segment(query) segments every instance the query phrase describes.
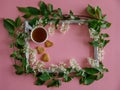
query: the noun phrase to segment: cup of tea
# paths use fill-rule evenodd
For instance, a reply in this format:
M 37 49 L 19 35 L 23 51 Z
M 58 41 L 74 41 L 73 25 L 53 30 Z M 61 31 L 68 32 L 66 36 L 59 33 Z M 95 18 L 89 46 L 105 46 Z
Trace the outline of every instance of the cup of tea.
M 31 31 L 31 39 L 34 43 L 38 44 L 42 43 L 46 41 L 48 37 L 48 34 L 45 28 L 40 26 L 35 28 Z

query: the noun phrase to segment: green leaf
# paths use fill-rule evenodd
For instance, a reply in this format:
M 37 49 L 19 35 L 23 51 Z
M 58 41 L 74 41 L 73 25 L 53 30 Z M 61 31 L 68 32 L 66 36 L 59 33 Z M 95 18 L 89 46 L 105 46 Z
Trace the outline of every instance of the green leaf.
M 28 10 L 31 15 L 40 15 L 40 11 L 36 8 L 32 7 L 27 7 Z
M 58 19 L 59 17 L 58 12 L 57 14 L 57 10 L 54 10 L 52 14 L 52 16 L 54 19 Z
M 87 77 L 85 76 L 87 75 L 84 70 L 80 70 L 81 71 L 77 72 L 76 73 L 77 78 L 79 76 Z
M 20 75 L 23 74 L 24 71 L 22 67 L 17 65 L 13 65 L 16 70 L 16 74 Z
M 57 30 L 58 25 L 60 21 L 61 20 L 57 19 L 55 21 L 55 27 Z
M 18 52 L 16 54 L 16 56 L 14 53 L 10 55 L 12 57 L 16 60 L 20 60 L 21 61 L 25 59 L 25 57 L 21 56 L 23 55 Z
M 103 38 L 106 38 L 110 36 L 106 33 L 105 34 L 101 34 L 102 39 Z
M 42 20 L 42 25 L 45 26 L 48 24 L 50 19 L 48 17 L 44 17 Z
M 35 83 L 35 85 L 42 85 L 46 82 L 39 79 L 37 79 Z
M 72 80 L 72 77 L 71 77 L 66 74 L 64 74 L 63 79 L 64 77 L 64 82 L 68 82 Z
M 53 5 L 52 4 L 48 4 L 48 9 L 50 13 L 53 11 Z
M 18 10 L 25 13 L 26 14 L 22 17 L 27 18 L 28 18 L 32 15 L 40 15 L 40 10 L 36 8 L 32 7 L 18 7 Z
M 104 20 L 105 21 L 107 17 L 108 16 L 104 15 L 102 16 L 102 20 Z
M 13 20 L 9 19 L 5 19 L 3 20 L 4 26 L 8 31 L 9 33 L 9 35 L 13 37 L 14 35 L 15 23 Z
M 95 17 L 95 9 L 90 5 L 88 5 L 87 10 L 88 14 L 94 17 Z
M 64 72 L 59 72 L 58 76 L 61 77 L 65 76 L 64 75 Z
M 50 79 L 51 78 L 49 74 L 50 73 L 45 72 L 43 73 L 41 73 L 43 74 L 39 76 L 39 79 L 43 80 L 41 81 L 46 81 Z
M 72 11 L 70 9 L 69 15 L 70 13 L 70 18 L 73 19 L 75 19 L 75 17 Z
M 103 68 L 104 73 L 105 72 L 109 72 L 110 71 L 106 68 Z
M 42 1 L 41 0 L 39 4 L 40 10 L 42 9 L 46 9 L 47 7 L 47 5 Z
M 111 40 L 102 40 L 101 43 L 101 47 L 105 47 L 110 41 Z
M 67 68 L 66 69 L 66 70 L 69 74 L 72 70 L 72 68 L 71 67 Z
M 26 58 L 22 58 L 22 65 L 25 70 L 26 68 L 27 63 Z
M 50 83 L 48 83 L 47 87 L 55 87 L 53 86 L 58 87 L 61 85 L 61 81 L 56 79 L 52 79 Z
M 85 86 L 86 85 L 89 85 L 93 83 L 96 79 L 96 76 L 91 75 L 91 76 L 86 77 L 84 81 Z
M 17 7 L 19 11 L 26 13 L 30 12 L 29 11 L 27 7 Z
M 88 22 L 88 26 L 89 28 L 93 28 L 95 30 L 99 33 L 100 33 L 100 30 L 102 23 L 101 21 L 93 19 L 90 19 L 86 22 Z
M 62 11 L 59 7 L 58 9 L 58 14 L 61 18 L 62 16 Z
M 102 13 L 101 9 L 97 6 L 96 9 L 96 13 L 98 18 L 101 19 L 102 19 Z
M 15 45 L 15 43 L 11 43 L 10 46 L 10 48 L 13 48 Z
M 50 73 L 49 74 L 51 78 L 52 78 L 56 76 L 56 73 L 52 72 Z
M 42 1 L 41 0 L 39 4 L 41 16 L 42 14 L 44 17 L 48 17 L 49 13 L 48 8 L 47 10 L 47 5 Z
M 17 52 L 15 51 L 9 56 L 15 58 L 17 56 Z
M 93 42 L 89 42 L 89 44 L 95 47 L 98 47 L 99 46 L 99 42 L 97 41 L 91 41 Z
M 24 55 L 23 51 L 19 50 L 15 51 L 9 56 L 15 59 L 16 60 L 21 60 L 21 61 L 25 59 L 25 57 L 23 57 L 23 53 Z
M 28 13 L 22 16 L 26 19 L 31 17 L 31 15 L 32 14 Z
M 95 7 L 95 8 L 90 5 L 88 5 L 87 10 L 88 14 L 95 18 L 100 19 L 102 19 L 102 12 L 100 8 L 98 7 L 100 6 Z
M 16 41 L 17 44 L 24 46 L 25 44 L 25 40 L 22 38 L 18 38 Z
M 99 75 L 98 73 L 96 80 L 101 80 L 99 79 L 103 78 L 104 75 L 101 73 Z
M 33 69 L 29 66 L 28 65 L 26 72 L 27 74 L 34 73 Z
M 97 74 L 99 71 L 95 68 L 84 68 L 85 72 L 92 75 Z
M 28 36 L 28 34 L 26 33 L 19 33 L 21 34 L 17 35 L 15 46 L 19 49 L 23 49 L 25 45 L 25 38 L 29 37 Z
M 104 64 L 103 66 L 102 61 L 97 69 L 98 70 L 103 73 L 104 72 L 108 72 L 108 69 L 104 67 Z
M 78 76 L 82 76 L 83 71 L 80 71 L 76 73 L 77 78 Z
M 7 18 L 6 21 L 10 24 L 15 27 L 15 22 L 11 19 Z
M 24 47 L 24 45 L 21 45 L 17 43 L 15 43 L 15 47 L 19 49 L 23 49 Z
M 35 16 L 37 17 L 32 18 L 34 19 L 29 20 L 29 24 L 32 26 L 36 24 L 36 21 L 40 20 L 39 19 L 39 17 Z
M 85 78 L 86 77 L 81 77 L 79 81 L 79 84 L 84 84 Z
M 16 17 L 15 24 L 16 22 L 15 26 L 18 27 L 20 26 L 22 22 L 21 23 L 21 18 L 19 16 L 17 19 Z
M 111 23 L 107 22 L 106 22 L 101 25 L 102 26 L 100 27 L 105 29 L 110 27 L 111 25 Z
M 74 16 L 73 12 L 72 11 L 71 9 L 69 13 L 71 15 L 69 16 Z

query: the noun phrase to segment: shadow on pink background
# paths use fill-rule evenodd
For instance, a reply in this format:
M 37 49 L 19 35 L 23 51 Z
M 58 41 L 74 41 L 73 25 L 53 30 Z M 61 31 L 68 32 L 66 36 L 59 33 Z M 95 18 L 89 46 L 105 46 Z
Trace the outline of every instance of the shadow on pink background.
M 63 83 L 61 87 L 57 88 L 51 88 L 47 89 L 46 86 L 36 86 L 33 84 L 35 80 L 32 75 L 25 76 L 27 75 L 17 76 L 14 72 L 14 68 L 12 67 L 13 61 L 8 57 L 12 50 L 9 48 L 10 38 L 8 35 L 7 31 L 4 29 L 2 21 L 0 20 L 0 71 L 0 90 L 120 90 L 120 69 L 119 71 L 120 65 L 120 50 L 119 45 L 120 47 L 120 39 L 119 41 L 120 35 L 120 9 L 119 11 L 120 5 L 120 0 L 92 0 L 43 0 L 47 3 L 52 3 L 56 9 L 60 7 L 62 9 L 63 13 L 68 13 L 70 9 L 71 10 L 77 14 L 85 14 L 85 12 L 84 11 L 88 4 L 90 4 L 94 6 L 100 6 L 105 14 L 107 14 L 107 20 L 111 22 L 112 22 L 112 26 L 108 29 L 104 31 L 108 33 L 109 33 L 111 42 L 107 46 L 105 49 L 105 58 L 103 62 L 104 62 L 105 66 L 109 68 L 109 72 L 105 74 L 104 78 L 99 81 L 93 82 L 95 83 L 89 86 L 79 85 L 79 83 L 77 79 L 75 79 L 69 83 Z M 61 61 L 67 62 L 66 61 L 70 58 L 74 57 L 77 59 L 81 66 L 86 65 L 85 61 L 87 57 L 92 56 L 93 52 L 93 48 L 89 46 L 87 42 L 90 40 L 88 32 L 86 27 L 84 26 L 72 26 L 70 30 L 65 35 L 61 34 L 57 31 L 54 36 L 50 36 L 49 39 L 50 40 L 54 42 L 55 46 L 47 50 L 51 57 L 51 61 L 47 64 L 53 63 L 57 63 Z M 19 15 L 21 15 L 20 11 L 19 13 L 16 7 L 19 6 L 34 6 L 36 7 L 39 1 L 40 0 L 0 0 L 0 18 L 15 18 Z M 37 46 L 32 43 L 32 46 Z

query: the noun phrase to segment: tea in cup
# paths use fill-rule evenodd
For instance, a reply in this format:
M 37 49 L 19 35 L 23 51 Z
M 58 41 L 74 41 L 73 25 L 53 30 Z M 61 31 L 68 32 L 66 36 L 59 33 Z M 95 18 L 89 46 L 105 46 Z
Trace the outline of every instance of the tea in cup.
M 48 36 L 46 29 L 43 27 L 40 26 L 35 28 L 31 31 L 31 38 L 34 43 L 38 44 L 42 43 L 46 41 Z

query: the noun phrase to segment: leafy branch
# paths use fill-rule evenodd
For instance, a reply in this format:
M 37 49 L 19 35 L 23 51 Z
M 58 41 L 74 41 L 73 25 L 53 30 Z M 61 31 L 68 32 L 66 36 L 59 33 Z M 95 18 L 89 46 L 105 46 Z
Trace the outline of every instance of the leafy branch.
M 93 41 L 90 42 L 91 45 L 95 47 L 103 48 L 108 44 L 110 40 L 106 40 L 107 37 L 108 39 L 109 35 L 105 33 L 106 34 L 101 34 L 101 28 L 105 29 L 110 27 L 111 25 L 112 24 L 106 21 L 105 22 L 105 18 L 106 16 L 102 14 L 102 10 L 97 6 L 98 7 L 93 7 L 90 5 L 88 5 L 87 10 L 88 14 L 92 17 L 96 19 L 89 19 L 88 22 L 88 26 L 90 29 L 94 29 L 96 32 L 96 36 L 100 37 L 96 40 L 97 39 L 93 38 Z
M 37 74 L 36 77 L 37 79 L 35 83 L 37 85 L 41 85 L 45 84 L 46 85 L 47 83 L 47 87 L 58 87 L 60 86 L 62 81 L 64 82 L 68 82 L 72 80 L 72 79 L 76 77 L 76 78 L 80 78 L 79 81 L 80 84 L 89 85 L 93 83 L 93 82 L 102 78 L 103 78 L 103 73 L 109 71 L 105 68 L 104 68 L 102 64 L 97 68 L 85 68 L 81 69 L 78 71 L 76 71 L 72 72 L 68 70 L 67 72 L 70 74 L 67 74 L 63 72 L 54 73 L 48 72 L 42 72 Z

